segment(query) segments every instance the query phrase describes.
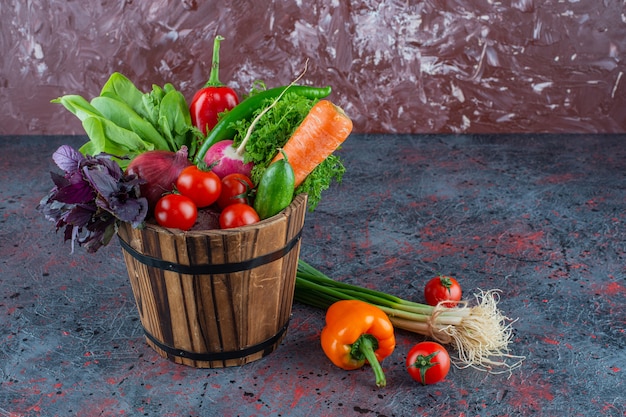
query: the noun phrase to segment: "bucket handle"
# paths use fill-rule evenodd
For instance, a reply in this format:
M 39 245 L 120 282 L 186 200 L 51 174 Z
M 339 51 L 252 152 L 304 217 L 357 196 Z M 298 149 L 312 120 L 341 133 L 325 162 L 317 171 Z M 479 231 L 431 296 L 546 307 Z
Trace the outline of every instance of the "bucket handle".
M 181 274 L 194 275 L 202 275 L 225 274 L 249 270 L 280 259 L 289 253 L 296 245 L 301 238 L 302 232 L 301 228 L 298 233 L 282 248 L 264 255 L 244 261 L 240 262 L 221 264 L 211 264 L 185 265 L 153 257 L 139 252 L 118 235 L 120 243 L 123 249 L 138 261 L 144 265 Z

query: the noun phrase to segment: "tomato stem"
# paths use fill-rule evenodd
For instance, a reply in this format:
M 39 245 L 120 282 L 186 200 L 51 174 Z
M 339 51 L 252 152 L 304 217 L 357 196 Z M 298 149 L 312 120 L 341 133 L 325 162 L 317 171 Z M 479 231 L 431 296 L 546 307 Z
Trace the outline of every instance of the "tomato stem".
M 375 352 L 378 347 L 378 341 L 373 335 L 367 334 L 363 334 L 352 344 L 351 355 L 356 359 L 362 359 L 363 357 L 367 360 L 374 372 L 377 387 L 381 388 L 386 386 L 386 378 L 381 365 L 376 356 Z
M 418 368 L 422 385 L 427 385 L 426 380 L 426 372 L 432 367 L 440 363 L 438 362 L 432 362 L 432 360 L 440 351 L 436 351 L 427 356 L 421 355 L 417 356 L 414 362 L 411 366 L 412 367 Z

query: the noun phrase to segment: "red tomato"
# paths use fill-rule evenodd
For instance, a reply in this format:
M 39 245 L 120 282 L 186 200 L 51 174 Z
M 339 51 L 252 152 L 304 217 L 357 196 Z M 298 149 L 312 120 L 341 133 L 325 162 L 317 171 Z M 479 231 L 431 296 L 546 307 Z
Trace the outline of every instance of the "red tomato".
M 154 212 L 158 224 L 164 227 L 175 228 L 183 230 L 188 230 L 195 224 L 197 217 L 197 208 L 193 201 L 188 197 L 178 194 L 167 194 L 158 200 Z
M 222 186 L 220 179 L 216 174 L 211 171 L 203 170 L 194 165 L 190 165 L 182 170 L 177 180 L 176 185 L 177 190 L 182 194 L 190 198 L 198 208 L 206 207 L 216 202 L 220 195 Z
M 462 294 L 462 290 L 460 285 L 455 278 L 447 276 L 441 275 L 431 279 L 425 286 L 424 291 L 424 295 L 427 305 L 436 306 L 441 301 L 450 301 L 452 302 L 442 304 L 446 307 L 453 307 L 457 305 L 457 302 L 461 300 Z
M 446 349 L 441 345 L 435 342 L 429 341 L 419 343 L 412 347 L 407 356 L 406 361 L 406 365 L 408 373 L 414 380 L 423 384 L 433 384 L 444 380 L 450 369 L 450 358 Z
M 237 203 L 227 206 L 220 215 L 219 221 L 221 229 L 226 229 L 233 228 L 256 223 L 260 220 L 259 216 L 252 206 L 242 203 Z
M 231 204 L 240 203 L 250 204 L 249 195 L 254 186 L 250 178 L 243 174 L 239 173 L 233 173 L 223 177 L 221 181 L 222 182 L 221 193 L 217 201 L 219 207 L 222 209 Z

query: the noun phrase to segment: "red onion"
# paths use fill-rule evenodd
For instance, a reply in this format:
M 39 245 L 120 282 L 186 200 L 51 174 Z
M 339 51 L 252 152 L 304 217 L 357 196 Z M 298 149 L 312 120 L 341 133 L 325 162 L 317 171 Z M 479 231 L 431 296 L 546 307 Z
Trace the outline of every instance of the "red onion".
M 126 170 L 127 174 L 134 174 L 146 182 L 140 186 L 141 195 L 147 198 L 150 210 L 152 210 L 162 195 L 173 190 L 177 179 L 181 171 L 192 163 L 188 159 L 188 150 L 186 146 L 182 146 L 177 152 L 162 150 L 157 150 L 147 151 L 137 156 L 131 161 Z

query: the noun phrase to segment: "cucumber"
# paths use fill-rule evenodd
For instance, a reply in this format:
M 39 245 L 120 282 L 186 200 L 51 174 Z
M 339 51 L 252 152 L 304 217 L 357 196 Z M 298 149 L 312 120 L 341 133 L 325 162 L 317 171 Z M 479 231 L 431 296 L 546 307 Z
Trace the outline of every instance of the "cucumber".
M 254 203 L 254 208 L 257 212 L 261 220 L 274 216 L 291 204 L 293 199 L 295 184 L 295 175 L 293 169 L 285 157 L 273 163 L 266 169 L 262 175 L 258 185 Z

